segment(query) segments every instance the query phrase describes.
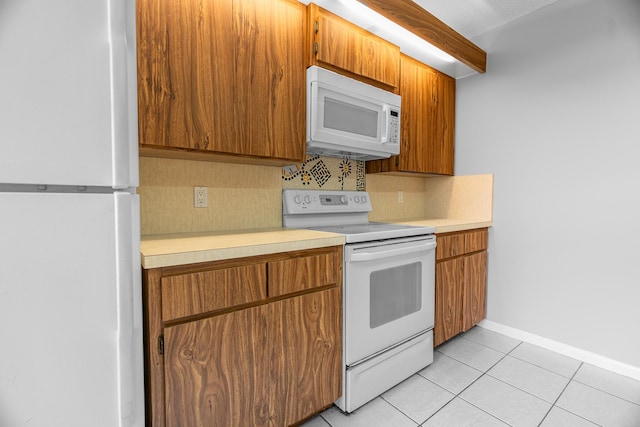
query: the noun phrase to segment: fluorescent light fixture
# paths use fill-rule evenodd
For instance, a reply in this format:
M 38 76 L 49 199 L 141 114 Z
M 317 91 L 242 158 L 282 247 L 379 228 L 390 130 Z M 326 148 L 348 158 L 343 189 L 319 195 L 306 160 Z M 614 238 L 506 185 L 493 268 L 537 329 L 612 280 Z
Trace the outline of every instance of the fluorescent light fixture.
M 344 13 L 340 14 L 341 17 L 393 43 L 402 47 L 412 46 L 414 50 L 422 50 L 429 55 L 439 59 L 448 63 L 455 63 L 456 59 L 399 25 L 382 16 L 356 0 L 331 0 L 323 2 L 326 4 L 337 3 L 342 4 L 342 9 L 349 14 Z M 321 5 L 322 2 L 313 2 L 323 7 L 330 10 L 329 7 Z

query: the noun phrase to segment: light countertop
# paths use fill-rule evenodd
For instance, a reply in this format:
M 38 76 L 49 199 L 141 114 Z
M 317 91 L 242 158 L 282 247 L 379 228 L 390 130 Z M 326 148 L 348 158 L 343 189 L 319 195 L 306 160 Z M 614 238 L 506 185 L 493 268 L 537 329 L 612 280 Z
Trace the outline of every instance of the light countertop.
M 345 244 L 345 237 L 339 234 L 311 230 L 275 228 L 271 229 L 232 231 L 170 234 L 141 236 L 141 260 L 143 268 L 148 269 L 261 255 L 275 253 L 340 245 Z M 420 226 L 434 226 L 437 233 L 441 233 L 488 227 L 492 225 L 492 221 L 486 221 L 463 219 L 440 219 L 419 218 L 383 222 Z
M 276 228 L 272 229 L 214 232 L 188 233 L 141 236 L 141 260 L 143 268 L 147 269 L 229 259 L 283 252 L 318 248 L 345 244 L 345 237 L 338 234 L 299 229 Z
M 485 220 L 471 219 L 443 218 L 418 218 L 416 219 L 403 219 L 383 221 L 385 222 L 416 226 L 431 226 L 435 227 L 437 233 L 443 233 L 490 227 L 492 226 L 492 221 Z

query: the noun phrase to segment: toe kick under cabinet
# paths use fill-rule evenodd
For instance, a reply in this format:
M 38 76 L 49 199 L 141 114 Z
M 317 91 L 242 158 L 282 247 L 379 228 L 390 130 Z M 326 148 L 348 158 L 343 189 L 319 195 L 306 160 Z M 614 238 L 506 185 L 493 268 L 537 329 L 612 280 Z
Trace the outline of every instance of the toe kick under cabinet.
M 488 231 L 486 228 L 442 234 L 437 234 L 436 263 L 435 308 L 434 346 L 438 345 L 460 333 L 469 329 L 485 317 Z
M 147 400 L 147 424 L 154 427 L 243 426 L 286 426 L 298 423 L 333 403 L 341 395 L 342 317 L 342 246 L 203 263 L 144 270 L 146 396 Z

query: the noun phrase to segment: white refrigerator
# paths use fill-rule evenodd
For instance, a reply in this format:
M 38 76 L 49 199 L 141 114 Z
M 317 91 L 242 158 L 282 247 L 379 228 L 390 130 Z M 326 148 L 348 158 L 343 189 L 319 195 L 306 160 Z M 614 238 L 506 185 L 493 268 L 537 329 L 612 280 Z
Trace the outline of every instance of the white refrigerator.
M 137 130 L 137 109 L 134 0 L 0 0 L 0 427 L 37 426 L 85 427 L 144 426 L 144 413 L 141 280 L 140 274 Z

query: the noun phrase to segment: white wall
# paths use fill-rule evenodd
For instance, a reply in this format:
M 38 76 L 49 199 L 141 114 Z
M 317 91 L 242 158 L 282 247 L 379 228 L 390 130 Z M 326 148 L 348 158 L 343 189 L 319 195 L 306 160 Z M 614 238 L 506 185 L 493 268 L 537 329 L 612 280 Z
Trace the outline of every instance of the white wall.
M 488 72 L 457 81 L 456 174 L 494 173 L 494 226 L 490 233 L 487 319 L 492 321 L 640 368 L 640 0 L 561 0 L 530 15 L 473 40 L 488 52 Z

